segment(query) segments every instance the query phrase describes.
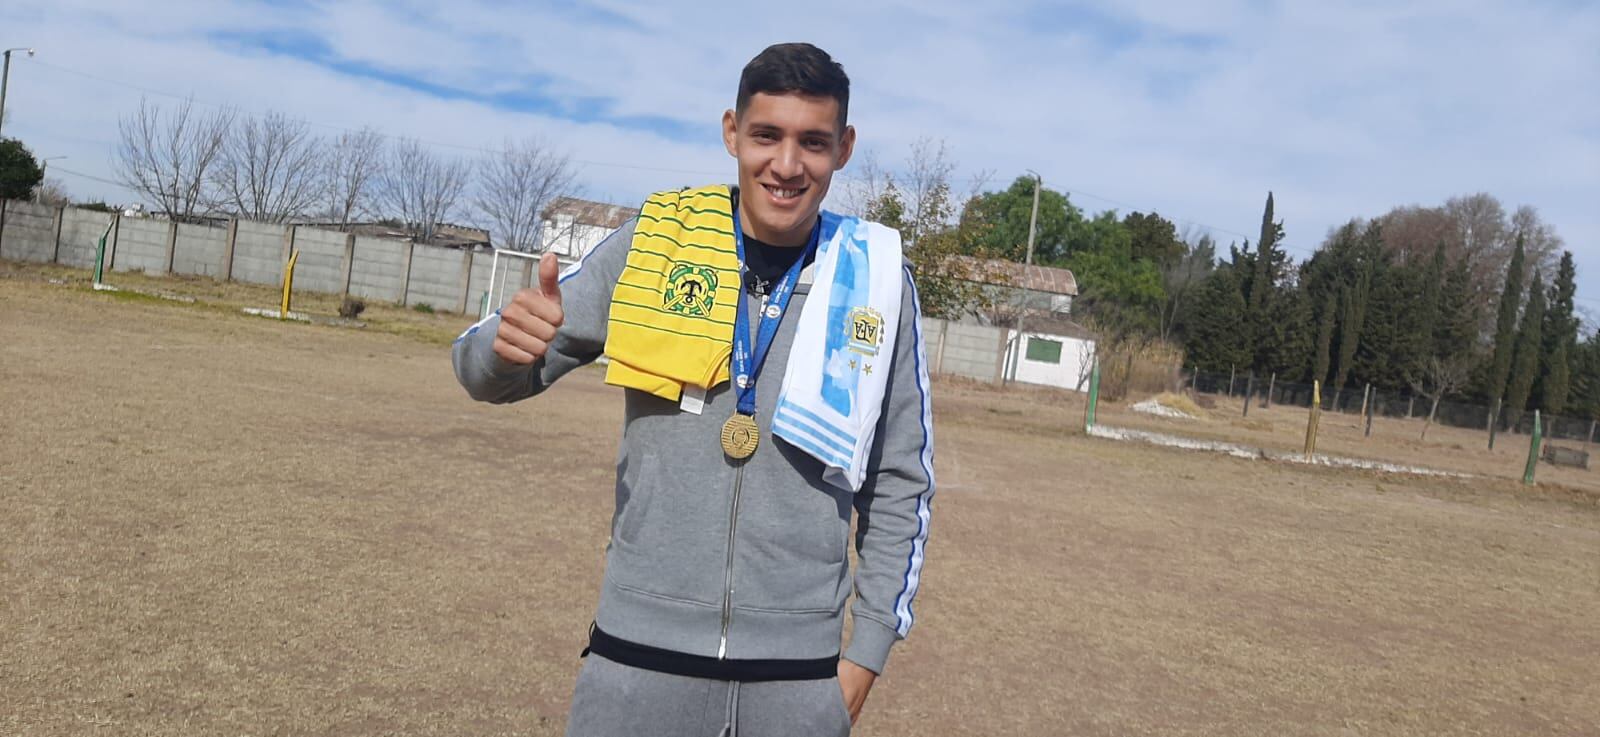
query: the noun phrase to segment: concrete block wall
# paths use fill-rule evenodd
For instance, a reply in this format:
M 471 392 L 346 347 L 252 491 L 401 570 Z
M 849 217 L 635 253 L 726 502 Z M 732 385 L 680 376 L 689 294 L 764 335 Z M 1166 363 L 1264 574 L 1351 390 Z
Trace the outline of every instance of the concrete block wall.
M 20 201 L 4 201 L 3 224 L 0 224 L 0 257 L 22 261 L 50 262 L 54 259 L 57 231 L 57 208 Z
M 229 227 L 170 222 L 152 218 L 118 217 L 108 240 L 107 257 L 110 270 L 162 274 L 170 264 L 172 273 L 223 279 L 229 277 L 229 238 L 233 236 L 231 274 L 234 280 L 274 286 L 280 285 L 288 246 L 299 249 L 295 289 L 339 294 L 344 288 L 347 268 L 351 293 L 360 297 L 409 304 L 425 303 L 437 310 L 476 314 L 483 296 L 491 287 L 492 254 L 357 236 L 347 258 L 345 234 L 316 228 L 288 226 L 240 221 Z M 0 258 L 57 263 L 87 269 L 93 266 L 97 241 L 113 214 L 72 208 L 59 209 L 18 201 L 0 203 Z M 525 259 L 503 260 L 508 273 L 501 279 L 502 301 L 535 282 L 536 262 Z
M 493 268 L 494 257 L 492 253 L 475 253 L 472 257 L 472 266 L 471 279 L 468 291 L 467 312 L 473 315 L 478 315 L 484 298 L 491 286 L 491 272 Z M 502 270 L 516 265 L 511 261 L 520 261 L 520 259 L 502 258 Z M 495 308 L 491 307 L 490 312 Z
M 1001 329 L 996 327 L 955 323 L 935 318 L 923 318 L 925 350 L 931 371 L 935 373 L 959 375 L 987 382 L 995 381 L 1001 356 Z
M 59 244 L 57 250 L 57 262 L 64 265 L 88 269 L 93 269 L 99 239 L 106 230 L 107 224 L 116 216 L 112 213 L 97 212 L 69 208 L 64 210 Z M 108 253 L 110 250 L 110 239 L 108 235 Z
M 173 258 L 173 272 L 180 274 L 188 274 L 219 278 L 223 277 L 222 271 L 228 230 L 223 228 L 179 222 L 178 226 Z M 124 228 L 130 219 L 124 218 Z
M 284 247 L 287 235 L 287 226 L 245 221 L 237 221 L 232 269 L 232 278 L 237 281 L 269 285 L 280 285 L 286 258 Z
M 413 251 L 411 276 L 405 304 L 427 304 L 436 310 L 470 312 L 462 309 L 464 254 L 463 250 L 416 244 Z
M 294 247 L 299 253 L 295 269 L 294 288 L 336 294 L 342 293 L 344 286 L 344 260 L 346 240 L 346 233 L 301 226 L 295 229 Z
M 167 267 L 167 250 L 170 222 L 136 218 L 120 218 L 108 245 L 113 271 L 128 271 L 139 270 L 151 274 L 165 274 Z
M 355 240 L 350 285 L 351 294 L 362 298 L 398 303 L 402 301 L 402 291 L 405 279 L 406 255 L 410 243 L 388 239 L 358 236 Z

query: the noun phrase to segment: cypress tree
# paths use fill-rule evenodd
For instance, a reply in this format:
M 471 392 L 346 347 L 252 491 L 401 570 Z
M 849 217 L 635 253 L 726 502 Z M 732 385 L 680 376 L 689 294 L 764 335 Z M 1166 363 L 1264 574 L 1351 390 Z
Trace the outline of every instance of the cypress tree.
M 1251 346 L 1250 364 L 1259 371 L 1270 371 L 1280 367 L 1287 327 L 1280 322 L 1283 315 L 1276 304 L 1279 298 L 1278 281 L 1287 261 L 1285 253 L 1277 245 L 1283 237 L 1282 224 L 1274 221 L 1274 196 L 1269 190 L 1264 208 L 1260 234 L 1254 256 L 1242 287 L 1247 300 L 1247 322 L 1244 326 L 1247 331 Z
M 1434 323 L 1433 352 L 1442 357 L 1451 357 L 1472 351 L 1478 336 L 1478 312 L 1474 305 L 1473 277 L 1466 258 L 1462 258 L 1447 272 L 1440 290 L 1437 317 Z
M 1522 275 L 1525 257 L 1523 238 L 1519 234 L 1506 274 L 1505 281 L 1498 308 L 1492 354 L 1485 386 L 1485 398 L 1491 402 L 1505 396 L 1506 384 L 1511 371 L 1512 361 L 1518 334 L 1516 328 L 1518 310 L 1522 297 Z
M 1435 339 L 1442 317 L 1444 284 L 1446 280 L 1447 268 L 1447 260 L 1444 243 L 1437 244 L 1431 258 L 1424 271 L 1417 327 L 1418 335 L 1413 339 L 1418 343 L 1419 359 L 1424 361 L 1427 356 L 1434 353 L 1437 346 Z
M 1336 393 L 1343 390 L 1354 367 L 1354 359 L 1366 319 L 1375 268 L 1382 250 L 1378 224 L 1370 223 L 1354 249 L 1354 257 L 1346 261 L 1347 267 L 1355 270 L 1354 279 L 1340 293 L 1340 314 L 1337 374 L 1332 385 Z
M 1243 368 L 1249 365 L 1252 351 L 1249 336 L 1242 328 L 1248 310 L 1240 287 L 1238 275 L 1230 267 L 1216 270 L 1204 280 L 1194 303 L 1193 316 L 1188 326 L 1187 347 L 1189 361 L 1204 371 L 1226 371 L 1233 367 Z
M 1543 328 L 1543 344 L 1540 379 L 1538 383 L 1539 406 L 1548 414 L 1559 415 L 1566 408 L 1570 386 L 1571 369 L 1570 362 L 1576 346 L 1576 321 L 1574 316 L 1575 280 L 1575 268 L 1571 251 L 1563 252 L 1555 282 L 1550 288 L 1548 305 Z
M 1539 356 L 1542 346 L 1541 333 L 1545 310 L 1545 294 L 1541 276 L 1536 272 L 1530 287 L 1528 302 L 1518 329 L 1510 378 L 1506 393 L 1507 418 L 1514 426 L 1526 410 L 1539 365 Z
M 1600 419 L 1600 331 L 1588 339 L 1577 345 L 1573 360 L 1572 397 L 1573 409 L 1582 416 L 1593 419 Z
M 1570 391 L 1570 368 L 1569 345 L 1568 341 L 1559 341 L 1554 353 L 1549 356 L 1547 371 L 1542 379 L 1542 398 L 1540 405 L 1545 414 L 1552 416 L 1559 415 L 1566 410 Z
M 1338 292 L 1329 290 L 1318 318 L 1318 330 L 1316 340 L 1316 354 L 1312 378 L 1326 385 L 1328 384 L 1334 328 L 1337 320 L 1338 302 Z
M 1354 358 L 1360 339 L 1365 317 L 1365 311 L 1370 291 L 1371 275 L 1370 270 L 1365 270 L 1359 275 L 1356 285 L 1340 292 L 1340 333 L 1337 374 L 1332 384 L 1335 393 L 1343 391 L 1353 368 Z

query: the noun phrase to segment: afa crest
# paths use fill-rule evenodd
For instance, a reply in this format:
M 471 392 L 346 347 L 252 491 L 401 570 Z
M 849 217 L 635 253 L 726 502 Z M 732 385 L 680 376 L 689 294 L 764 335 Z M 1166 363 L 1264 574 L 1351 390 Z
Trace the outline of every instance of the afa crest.
M 716 271 L 708 267 L 686 263 L 675 263 L 669 275 L 666 288 L 663 294 L 663 307 L 669 311 L 691 317 L 708 317 L 714 305 L 718 280 Z
M 853 352 L 869 356 L 878 354 L 878 347 L 882 342 L 883 317 L 878 311 L 867 307 L 855 307 L 848 314 L 848 333 L 849 337 L 848 348 Z

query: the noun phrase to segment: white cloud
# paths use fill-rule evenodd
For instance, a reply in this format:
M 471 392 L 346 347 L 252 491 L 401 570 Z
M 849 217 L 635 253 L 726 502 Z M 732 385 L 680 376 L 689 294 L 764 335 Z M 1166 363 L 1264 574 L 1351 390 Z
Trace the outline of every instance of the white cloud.
M 124 4 L 67 0 L 50 5 L 0 10 L 8 38 L 40 47 L 39 64 L 13 64 L 10 128 L 44 155 L 68 154 L 58 166 L 105 177 L 118 116 L 136 105 L 139 91 L 84 78 L 44 64 L 253 110 L 276 109 L 333 127 L 377 126 L 388 133 L 474 147 L 532 134 L 566 147 L 586 164 L 582 178 L 595 195 L 629 201 L 654 188 L 699 182 L 732 170 L 714 127 L 745 61 L 768 42 L 812 39 L 844 62 L 854 81 L 852 115 L 866 146 L 891 163 L 919 136 L 943 137 L 968 171 L 995 170 L 997 186 L 1030 167 L 1091 210 L 1112 206 L 1087 194 L 1253 234 L 1265 192 L 1272 189 L 1298 255 L 1315 246 L 1330 225 L 1408 203 L 1435 204 L 1454 194 L 1489 190 L 1509 205 L 1536 204 L 1578 255 L 1584 295 L 1600 295 L 1600 125 L 1600 9 L 1585 4 L 1489 2 L 1329 3 L 1100 1 L 1070 3 L 822 2 L 766 8 L 744 3 L 603 3 L 586 10 L 518 3 L 357 2 L 290 4 L 176 2 L 131 10 Z M 347 60 L 478 94 L 543 93 L 557 100 L 550 115 L 448 100 L 213 40 L 213 33 L 309 33 Z M 606 123 L 563 119 L 578 109 L 605 119 L 647 116 L 705 126 L 705 136 L 686 141 Z M 74 190 L 117 196 L 92 182 L 68 180 Z

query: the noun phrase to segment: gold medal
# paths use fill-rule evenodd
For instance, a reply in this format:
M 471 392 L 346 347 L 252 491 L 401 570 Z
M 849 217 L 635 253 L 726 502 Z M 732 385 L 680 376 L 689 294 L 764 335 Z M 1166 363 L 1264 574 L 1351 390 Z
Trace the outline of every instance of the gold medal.
M 735 412 L 724 424 L 721 435 L 721 443 L 725 454 L 734 459 L 746 459 L 753 455 L 759 443 L 759 431 L 753 416 Z

